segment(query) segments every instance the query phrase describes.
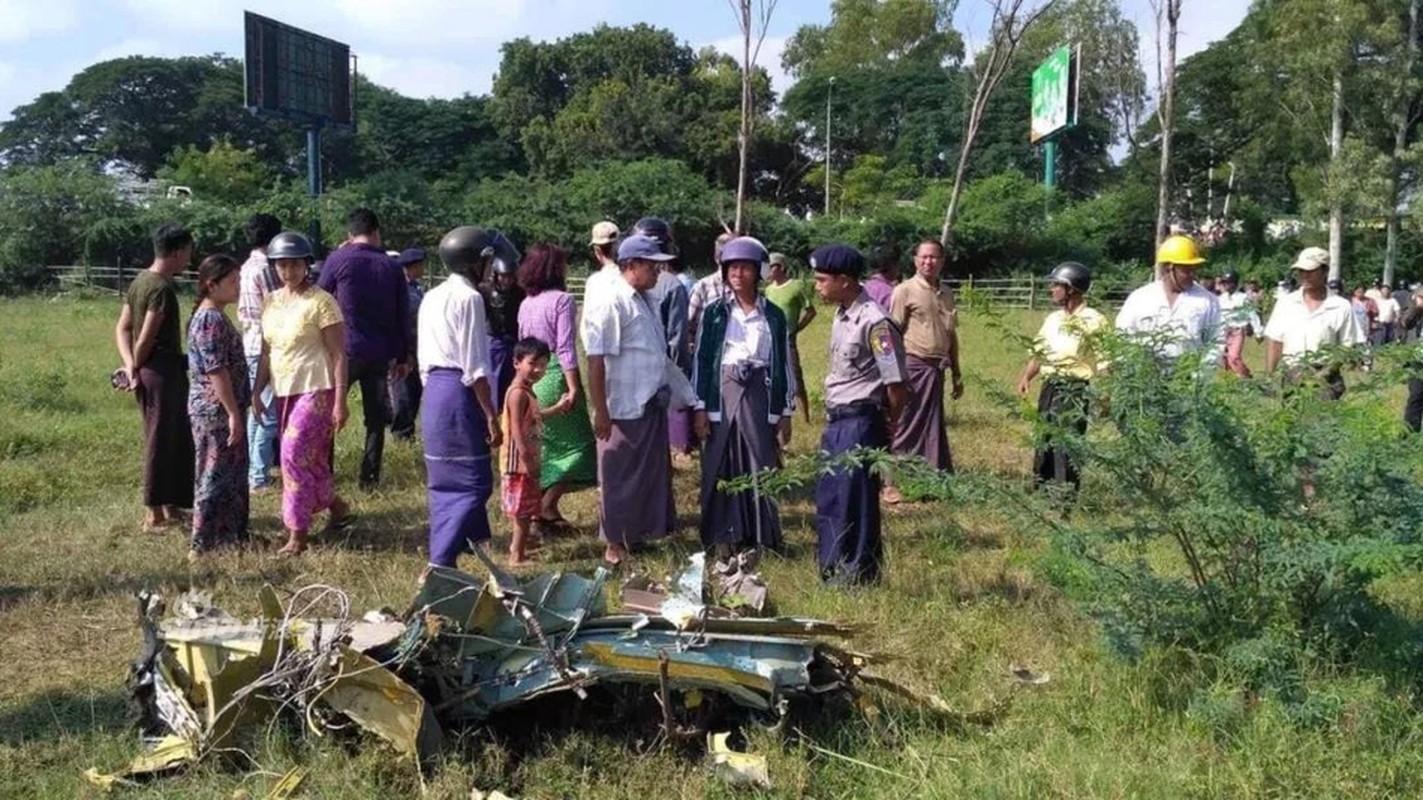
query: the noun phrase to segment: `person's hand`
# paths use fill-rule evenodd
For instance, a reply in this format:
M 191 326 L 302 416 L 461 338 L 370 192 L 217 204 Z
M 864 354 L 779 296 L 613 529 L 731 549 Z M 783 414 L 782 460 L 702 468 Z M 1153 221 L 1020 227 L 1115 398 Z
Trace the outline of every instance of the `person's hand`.
M 254 393 L 251 399 L 251 410 L 255 418 L 260 419 L 266 414 L 266 406 L 261 397 L 261 393 Z
M 1020 397 L 1027 398 L 1030 388 L 1030 383 L 1028 379 L 1021 377 L 1017 384 L 1017 391 Z
M 402 381 L 411 373 L 411 368 L 409 362 L 401 362 L 393 364 L 390 370 L 390 376 L 393 381 Z
M 703 441 L 707 441 L 710 436 L 710 423 L 709 416 L 705 410 L 697 410 L 694 414 L 694 431 L 698 440 Z
M 593 429 L 595 437 L 599 440 L 606 440 L 610 437 L 612 428 L 610 418 L 606 411 L 598 410 L 595 409 L 593 413 Z
M 133 392 L 140 386 L 139 370 L 134 367 L 124 367 L 124 373 L 127 380 L 127 384 L 123 389 L 124 391 Z
M 488 432 L 486 440 L 491 449 L 497 449 L 503 444 L 503 435 L 498 416 L 494 416 L 489 419 L 487 428 Z
M 951 377 L 952 381 L 952 398 L 956 400 L 962 398 L 964 391 L 964 386 L 961 375 L 957 373 L 953 373 Z
M 560 398 L 549 410 L 549 416 L 558 416 L 569 413 L 572 409 L 574 405 L 574 398 L 573 394 L 569 392 L 565 392 Z
M 335 429 L 338 432 L 343 429 L 349 418 L 349 412 L 346 401 L 343 395 L 338 394 L 332 412 L 332 418 Z
M 228 417 L 229 433 L 227 440 L 227 445 L 229 448 L 236 447 L 240 444 L 245 444 L 246 439 L 245 422 L 245 415 L 240 412 L 234 413 L 229 413 Z

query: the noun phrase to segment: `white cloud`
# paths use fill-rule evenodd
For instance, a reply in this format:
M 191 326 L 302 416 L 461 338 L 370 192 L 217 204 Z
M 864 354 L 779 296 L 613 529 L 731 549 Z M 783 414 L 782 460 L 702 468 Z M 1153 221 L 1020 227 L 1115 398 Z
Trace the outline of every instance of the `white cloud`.
M 73 0 L 0 0 L 0 42 L 24 42 L 35 38 L 66 32 L 74 27 L 78 19 L 76 4 Z
M 358 70 L 375 83 L 394 89 L 404 95 L 420 98 L 432 97 L 452 98 L 467 94 L 483 94 L 490 90 L 494 67 L 482 68 L 473 63 L 444 60 L 420 56 L 402 57 L 371 53 L 358 58 Z
M 790 77 L 784 70 L 781 64 L 781 55 L 789 37 L 783 36 L 777 37 L 767 36 L 763 42 L 755 60 L 756 65 L 766 70 L 770 78 L 773 90 L 780 96 L 791 86 L 792 82 Z M 740 64 L 742 56 L 744 43 L 740 35 L 717 40 L 711 43 L 712 48 L 731 56 Z M 755 45 L 754 39 L 752 43 L 754 49 Z
M 105 61 L 132 56 L 170 57 L 189 54 L 181 42 L 176 42 L 171 39 L 165 40 L 149 38 L 130 38 L 104 47 L 94 53 L 88 63 L 95 64 Z

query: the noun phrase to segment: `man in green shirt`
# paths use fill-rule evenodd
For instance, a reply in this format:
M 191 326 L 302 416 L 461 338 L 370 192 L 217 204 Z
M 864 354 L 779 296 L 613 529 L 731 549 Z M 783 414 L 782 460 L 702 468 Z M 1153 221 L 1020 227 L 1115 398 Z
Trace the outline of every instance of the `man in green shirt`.
M 789 273 L 786 256 L 780 253 L 772 253 L 769 258 L 769 281 L 764 291 L 767 299 L 782 311 L 791 330 L 789 338 L 790 361 L 794 376 L 796 397 L 808 424 L 810 420 L 808 397 L 798 351 L 797 340 L 798 333 L 809 325 L 818 313 L 811 300 L 810 288 L 802 279 L 792 279 Z
M 143 528 L 151 533 L 184 521 L 180 509 L 192 508 L 194 493 L 194 445 L 187 411 L 188 391 L 187 361 L 183 354 L 179 304 L 173 277 L 185 270 L 192 259 L 194 244 L 192 234 L 174 224 L 161 227 L 153 234 L 154 259 L 150 267 L 135 277 L 128 287 L 115 331 L 116 343 L 122 363 L 122 376 L 116 376 L 116 386 L 135 393 L 143 416 L 145 445 L 144 458 L 144 505 L 148 508 Z

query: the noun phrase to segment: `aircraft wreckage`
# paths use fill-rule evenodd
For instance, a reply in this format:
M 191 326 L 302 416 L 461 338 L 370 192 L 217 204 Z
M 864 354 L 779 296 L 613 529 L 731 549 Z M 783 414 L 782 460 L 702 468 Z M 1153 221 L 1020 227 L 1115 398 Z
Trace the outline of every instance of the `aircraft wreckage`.
M 856 684 L 872 684 L 913 700 L 932 711 L 954 716 L 937 697 L 920 695 L 864 671 L 873 658 L 828 644 L 824 637 L 848 638 L 854 629 L 826 621 L 798 618 L 742 618 L 703 602 L 702 560 L 698 557 L 666 590 L 642 582 L 624 589 L 625 613 L 609 614 L 604 594 L 609 574 L 601 568 L 592 578 L 554 571 L 519 582 L 485 561 L 491 575 L 486 581 L 454 569 L 432 568 L 404 615 L 375 612 L 351 619 L 346 594 L 330 586 L 303 586 L 283 605 L 270 585 L 260 590 L 261 617 L 242 622 L 215 608 L 205 594 L 185 593 L 167 618 L 164 599 L 148 591 L 138 597 L 144 651 L 131 667 L 129 687 L 139 712 L 143 752 L 126 768 L 111 775 L 92 770 L 86 776 L 101 787 L 168 772 L 236 747 L 243 736 L 289 713 L 317 733 L 356 725 L 386 741 L 400 754 L 425 763 L 441 752 L 445 729 L 479 722 L 549 693 L 569 692 L 583 699 L 590 688 L 622 684 L 645 687 L 661 703 L 665 735 L 687 737 L 708 733 L 676 722 L 678 715 L 717 696 L 767 725 L 784 718 L 793 699 L 857 692 Z M 335 616 L 312 615 L 335 608 Z

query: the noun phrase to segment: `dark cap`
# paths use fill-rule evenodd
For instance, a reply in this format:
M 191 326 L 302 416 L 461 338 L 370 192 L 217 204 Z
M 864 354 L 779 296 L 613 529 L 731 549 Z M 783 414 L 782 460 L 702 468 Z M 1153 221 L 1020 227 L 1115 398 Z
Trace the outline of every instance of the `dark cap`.
M 422 262 L 427 259 L 426 253 L 423 248 L 415 247 L 402 250 L 396 258 L 397 263 L 403 267 Z
M 865 260 L 862 254 L 852 246 L 841 244 L 833 244 L 818 248 L 811 254 L 810 265 L 814 271 L 829 274 L 835 274 L 859 277 L 865 272 Z
M 663 252 L 657 239 L 644 235 L 635 234 L 622 239 L 619 244 L 616 259 L 619 264 L 623 264 L 631 260 L 644 260 L 660 262 L 674 260 L 675 256 Z

